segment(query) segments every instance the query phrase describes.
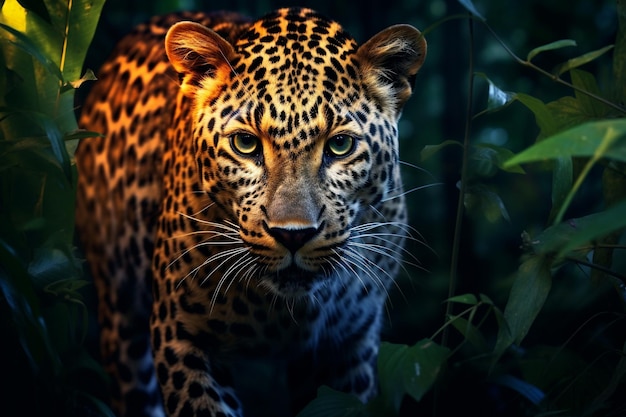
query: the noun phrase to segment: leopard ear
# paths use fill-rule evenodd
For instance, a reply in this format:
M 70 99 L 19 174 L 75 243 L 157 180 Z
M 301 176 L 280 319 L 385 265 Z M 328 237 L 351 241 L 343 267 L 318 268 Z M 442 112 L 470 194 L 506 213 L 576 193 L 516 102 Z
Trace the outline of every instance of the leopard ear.
M 192 22 L 178 22 L 170 28 L 165 39 L 165 47 L 168 58 L 176 71 L 182 75 L 181 89 L 185 95 L 192 96 L 200 86 L 209 87 L 204 83 L 214 83 L 219 86 L 220 81 L 224 81 L 231 71 L 230 62 L 236 55 L 233 46 L 219 35 L 210 29 L 200 24 Z
M 361 66 L 361 72 L 364 80 L 375 98 L 379 100 L 384 109 L 390 109 L 398 118 L 403 106 L 410 96 L 412 92 L 416 74 L 421 67 L 426 56 L 427 44 L 422 34 L 416 29 L 409 25 L 395 25 L 384 30 L 374 36 L 360 47 L 357 52 Z

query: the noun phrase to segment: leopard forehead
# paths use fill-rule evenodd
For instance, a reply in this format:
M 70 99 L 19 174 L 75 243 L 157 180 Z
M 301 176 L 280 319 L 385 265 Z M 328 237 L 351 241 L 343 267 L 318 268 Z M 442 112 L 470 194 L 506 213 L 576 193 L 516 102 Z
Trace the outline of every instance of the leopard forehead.
M 234 44 L 237 55 L 230 63 L 231 67 L 230 82 L 226 89 L 229 93 L 210 101 L 208 107 L 219 108 L 221 121 L 216 126 L 223 131 L 236 130 L 242 127 L 251 128 L 256 134 L 270 138 L 278 149 L 282 148 L 293 153 L 302 148 L 307 149 L 319 137 L 329 136 L 334 132 L 360 134 L 365 130 L 364 123 L 373 106 L 367 102 L 358 69 L 360 64 L 356 58 L 357 42 L 336 22 L 325 18 L 311 9 L 280 9 L 254 23 L 242 34 Z

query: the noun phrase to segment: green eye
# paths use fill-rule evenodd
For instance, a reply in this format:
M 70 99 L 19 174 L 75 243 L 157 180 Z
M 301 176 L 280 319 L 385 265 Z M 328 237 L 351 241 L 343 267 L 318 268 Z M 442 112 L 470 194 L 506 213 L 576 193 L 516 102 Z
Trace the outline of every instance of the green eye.
M 259 138 L 253 135 L 244 133 L 236 133 L 230 137 L 231 147 L 237 152 L 245 156 L 249 156 L 257 154 L 260 151 L 261 145 Z
M 351 153 L 354 148 L 355 143 L 355 139 L 351 136 L 342 134 L 331 137 L 326 144 L 326 151 L 329 156 L 338 157 L 342 157 L 346 156 Z

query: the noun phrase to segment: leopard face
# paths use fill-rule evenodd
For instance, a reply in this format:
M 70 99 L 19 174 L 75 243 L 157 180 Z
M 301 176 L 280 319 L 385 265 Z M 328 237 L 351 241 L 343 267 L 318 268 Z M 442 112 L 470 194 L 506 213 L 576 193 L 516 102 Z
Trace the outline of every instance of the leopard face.
M 232 279 L 248 277 L 281 297 L 305 295 L 341 270 L 364 269 L 362 252 L 355 248 L 361 234 L 356 226 L 385 221 L 379 210 L 390 211 L 394 221 L 403 221 L 403 200 L 391 198 L 401 192 L 398 168 L 397 123 L 400 105 L 406 98 L 408 80 L 389 80 L 385 87 L 383 79 L 398 74 L 364 74 L 377 52 L 366 46 L 360 52 L 356 43 L 337 23 L 328 21 L 309 10 L 281 11 L 252 25 L 232 46 L 223 43 L 203 27 L 190 23 L 181 23 L 170 30 L 166 42 L 167 53 L 178 72 L 184 74 L 182 91 L 193 101 L 190 134 L 193 139 L 199 182 L 193 185 L 204 192 L 219 207 L 238 234 L 242 248 L 243 268 L 231 270 Z M 419 66 L 424 53 L 413 46 L 413 62 L 399 64 Z M 410 28 L 398 27 L 384 39 L 390 43 Z M 198 56 L 212 58 L 198 65 Z M 383 45 L 401 50 L 408 45 Z M 406 57 L 394 56 L 399 62 Z M 194 49 L 192 41 L 200 45 Z
M 375 394 L 379 330 L 387 290 L 399 266 L 407 226 L 399 167 L 397 125 L 403 105 L 412 93 L 414 78 L 425 58 L 426 44 L 420 32 L 408 25 L 390 26 L 360 46 L 338 24 L 307 8 L 280 9 L 254 22 L 233 13 L 168 15 L 141 26 L 124 40 L 105 65 L 82 113 L 80 126 L 105 134 L 81 143 L 76 155 L 79 172 L 77 223 L 98 292 L 102 354 L 107 369 L 117 382 L 113 390 L 114 406 L 120 415 L 241 416 L 254 412 L 260 398 L 267 397 L 270 416 L 293 415 L 324 384 L 367 400 Z M 247 365 L 260 359 L 289 368 L 287 386 L 261 388 L 255 381 L 255 367 Z

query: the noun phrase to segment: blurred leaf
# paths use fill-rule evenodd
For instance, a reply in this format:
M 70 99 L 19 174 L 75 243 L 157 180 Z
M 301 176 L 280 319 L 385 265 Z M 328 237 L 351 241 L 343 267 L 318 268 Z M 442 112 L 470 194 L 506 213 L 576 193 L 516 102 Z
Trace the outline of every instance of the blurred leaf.
M 485 352 L 488 350 L 487 343 L 484 337 L 478 328 L 469 321 L 463 317 L 459 316 L 451 316 L 449 319 L 451 325 L 461 333 L 466 340 L 480 352 Z
M 581 113 L 590 119 L 594 119 L 605 118 L 611 114 L 613 110 L 610 107 L 596 99 L 585 94 L 580 91 L 576 90 L 575 95 L 576 99 L 580 104 Z M 586 71 L 575 69 L 570 71 L 570 75 L 572 83 L 576 87 L 593 94 L 600 96 L 602 95 L 594 75 Z
M 0 238 L 0 298 L 0 302 L 6 303 L 9 310 L 1 309 L 9 314 L 8 318 L 12 323 L 18 334 L 19 340 L 19 346 L 26 357 L 31 368 L 21 370 L 26 373 L 38 374 L 43 366 L 49 366 L 56 370 L 60 368 L 61 361 L 57 353 L 51 345 L 47 329 L 39 308 L 38 298 L 30 281 L 28 273 L 19 260 L 16 254 L 11 251 L 10 245 Z
M 33 121 L 37 123 L 46 133 L 46 135 L 50 143 L 53 154 L 58 160 L 69 183 L 71 183 L 72 179 L 71 165 L 69 156 L 66 149 L 63 136 L 55 120 L 43 113 L 35 112 L 34 111 L 29 113 Z
M 612 70 L 613 76 L 613 85 L 611 89 L 615 94 L 615 98 L 617 102 L 623 105 L 626 101 L 626 5 L 623 0 L 616 0 L 616 6 L 618 26 L 615 43 L 615 49 L 613 53 L 613 66 Z
M 500 196 L 494 191 L 483 184 L 476 184 L 468 187 L 464 199 L 464 205 L 468 210 L 481 213 L 489 222 L 494 223 L 501 219 L 508 221 L 511 221 L 507 210 Z
M 604 168 L 602 179 L 602 186 L 604 199 L 606 206 L 611 207 L 621 201 L 626 201 L 626 164 L 618 162 L 612 161 Z M 618 244 L 622 231 L 618 229 L 598 241 L 598 247 L 594 250 L 593 257 L 593 263 L 608 268 L 612 266 L 614 245 Z M 595 269 L 592 272 L 592 277 L 596 282 L 605 276 L 605 272 Z
M 617 364 L 614 368 L 610 379 L 608 383 L 601 393 L 595 398 L 592 403 L 588 406 L 584 415 L 593 415 L 600 410 L 605 409 L 610 402 L 611 396 L 623 389 L 623 382 L 626 377 L 626 341 L 622 348 L 620 358 Z
M 559 258 L 578 248 L 589 244 L 595 240 L 626 226 L 626 200 L 615 205 L 604 211 L 578 218 L 568 220 L 548 228 L 538 235 L 528 239 L 534 253 L 544 255 L 556 254 Z
M 463 145 L 459 142 L 454 140 L 447 140 L 443 142 L 436 145 L 426 145 L 423 149 L 420 154 L 422 162 L 431 157 L 442 149 L 448 146 L 459 146 L 463 149 Z
M 613 45 L 609 45 L 597 50 L 586 53 L 578 57 L 570 59 L 556 68 L 554 72 L 558 75 L 560 75 L 572 69 L 576 68 L 594 60 L 613 48 Z
M 510 149 L 490 144 L 478 144 L 473 147 L 471 157 L 474 161 L 484 161 L 502 170 L 512 173 L 524 174 L 526 172 L 519 166 L 509 167 L 505 167 L 504 163 L 513 157 L 514 153 Z
M 605 158 L 626 161 L 626 119 L 613 119 L 593 122 L 588 122 L 550 137 L 539 142 L 507 161 L 503 166 L 510 167 L 524 163 L 540 161 L 562 157 L 584 157 Z
M 552 177 L 552 206 L 550 216 L 550 223 L 555 219 L 569 192 L 572 188 L 573 180 L 573 167 L 572 158 L 568 157 L 557 157 L 554 162 Z
M 365 405 L 355 396 L 353 395 L 337 391 L 325 386 L 318 388 L 318 396 L 312 401 L 301 411 L 297 415 L 297 417 L 362 417 L 367 416 Z
M 531 110 L 535 117 L 537 124 L 541 131 L 542 137 L 550 136 L 557 133 L 559 127 L 554 118 L 550 110 L 545 103 L 538 99 L 522 93 L 517 93 L 515 98 L 530 110 Z
M 527 56 L 527 61 L 530 61 L 536 56 L 540 53 L 553 50 L 560 49 L 565 47 L 569 47 L 576 46 L 576 41 L 568 39 L 563 39 L 565 40 L 560 40 L 549 43 L 535 48 L 530 51 Z
M 471 305 L 475 305 L 479 302 L 478 301 L 477 297 L 473 294 L 461 294 L 463 295 L 458 295 L 450 298 L 445 301 L 447 302 L 458 303 Z
M 534 385 L 510 374 L 506 374 L 497 377 L 492 381 L 498 384 L 509 388 L 518 393 L 535 405 L 539 405 L 544 399 L 546 395 L 543 391 Z
M 550 269 L 551 263 L 546 256 L 532 256 L 520 266 L 515 277 L 504 312 L 505 326 L 499 327 L 494 354 L 494 361 L 497 361 L 507 348 L 514 343 L 518 344 L 524 339 L 536 317 L 542 308 L 551 288 L 552 278 Z
M 471 0 L 458 0 L 460 4 L 464 7 L 472 14 L 480 19 L 480 20 L 485 21 L 486 19 L 479 13 L 474 5 Z

